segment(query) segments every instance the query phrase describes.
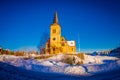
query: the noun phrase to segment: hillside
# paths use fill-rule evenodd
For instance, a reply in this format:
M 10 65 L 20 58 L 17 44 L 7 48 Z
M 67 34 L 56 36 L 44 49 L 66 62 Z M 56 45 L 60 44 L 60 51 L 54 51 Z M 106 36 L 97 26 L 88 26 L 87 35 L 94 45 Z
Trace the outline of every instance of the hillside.
M 84 55 L 84 59 L 80 59 L 78 56 L 74 55 L 68 55 L 60 54 L 46 59 L 33 59 L 35 58 L 27 59 L 27 60 L 22 57 L 18 57 L 11 55 L 0 55 L 0 74 L 1 74 L 0 78 L 3 79 L 5 78 L 6 80 L 6 76 L 3 75 L 8 75 L 8 76 L 11 80 L 15 80 L 13 78 L 19 79 L 22 80 L 28 79 L 28 78 L 37 80 L 39 79 L 43 79 L 43 80 L 47 78 L 47 79 L 51 79 L 55 78 L 59 80 L 62 80 L 67 78 L 69 80 L 81 79 L 82 78 L 90 77 L 90 79 L 95 78 L 97 78 L 92 76 L 97 76 L 97 74 L 101 74 L 102 75 L 103 73 L 107 75 L 108 73 L 106 72 L 112 72 L 118 70 L 119 70 L 120 66 L 120 59 L 116 57 L 104 56 L 96 56 Z M 71 64 L 65 61 L 68 59 L 69 56 L 72 60 L 73 56 L 75 59 L 73 64 Z M 81 64 L 77 64 L 78 61 L 83 61 L 83 63 Z M 34 72 L 34 75 L 31 75 L 32 72 Z M 103 80 L 105 77 L 106 76 L 103 76 Z M 19 73 L 17 72 L 22 71 Z M 116 74 L 118 75 L 117 71 Z M 12 74 L 12 75 L 9 74 L 13 73 Z M 109 78 L 109 77 L 110 76 L 106 77 Z M 23 78 L 24 76 L 25 78 L 25 79 Z M 37 76 L 40 75 L 42 76 Z M 62 77 L 59 77 L 60 76 Z

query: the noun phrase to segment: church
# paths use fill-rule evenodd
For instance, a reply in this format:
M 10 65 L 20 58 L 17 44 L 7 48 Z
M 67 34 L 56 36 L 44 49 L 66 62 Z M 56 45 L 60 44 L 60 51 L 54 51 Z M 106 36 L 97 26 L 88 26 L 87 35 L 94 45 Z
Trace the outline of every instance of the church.
M 61 36 L 61 26 L 59 25 L 57 12 L 55 12 L 53 22 L 50 27 L 50 37 L 48 41 L 46 43 L 45 53 L 48 54 L 57 54 L 61 53 L 70 54 L 74 54 L 76 51 L 76 44 L 74 40 L 70 41 L 67 41 L 64 36 Z

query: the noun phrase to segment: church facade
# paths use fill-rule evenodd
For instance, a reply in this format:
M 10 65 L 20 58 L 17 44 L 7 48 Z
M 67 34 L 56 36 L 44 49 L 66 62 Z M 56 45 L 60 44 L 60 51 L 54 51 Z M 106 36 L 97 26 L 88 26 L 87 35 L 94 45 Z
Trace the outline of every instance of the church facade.
M 50 27 L 50 38 L 46 43 L 45 53 L 48 54 L 57 54 L 61 53 L 72 54 L 76 52 L 76 44 L 74 40 L 72 41 L 68 41 L 64 38 L 66 37 L 61 36 L 61 28 L 58 22 L 58 19 L 57 12 L 55 12 L 53 22 Z

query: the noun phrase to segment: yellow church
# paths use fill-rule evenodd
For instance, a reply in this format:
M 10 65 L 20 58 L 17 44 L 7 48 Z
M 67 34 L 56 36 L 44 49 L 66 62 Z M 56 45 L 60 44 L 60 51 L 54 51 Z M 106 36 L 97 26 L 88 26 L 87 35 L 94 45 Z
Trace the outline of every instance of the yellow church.
M 57 54 L 61 53 L 70 54 L 74 54 L 76 51 L 76 45 L 74 40 L 70 41 L 68 41 L 64 38 L 66 37 L 61 36 L 61 28 L 58 22 L 58 19 L 57 12 L 55 12 L 53 22 L 50 27 L 50 38 L 46 43 L 45 53 L 48 54 Z

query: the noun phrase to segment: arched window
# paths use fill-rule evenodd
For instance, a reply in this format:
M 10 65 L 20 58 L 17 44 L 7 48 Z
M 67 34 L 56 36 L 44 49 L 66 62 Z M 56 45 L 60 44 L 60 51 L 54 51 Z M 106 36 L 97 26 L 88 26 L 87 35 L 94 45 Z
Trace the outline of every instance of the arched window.
M 57 38 L 53 38 L 54 42 L 56 39 Z
M 53 48 L 53 51 L 55 51 L 55 48 Z
M 65 46 L 64 42 L 63 44 L 62 42 L 61 46 Z

